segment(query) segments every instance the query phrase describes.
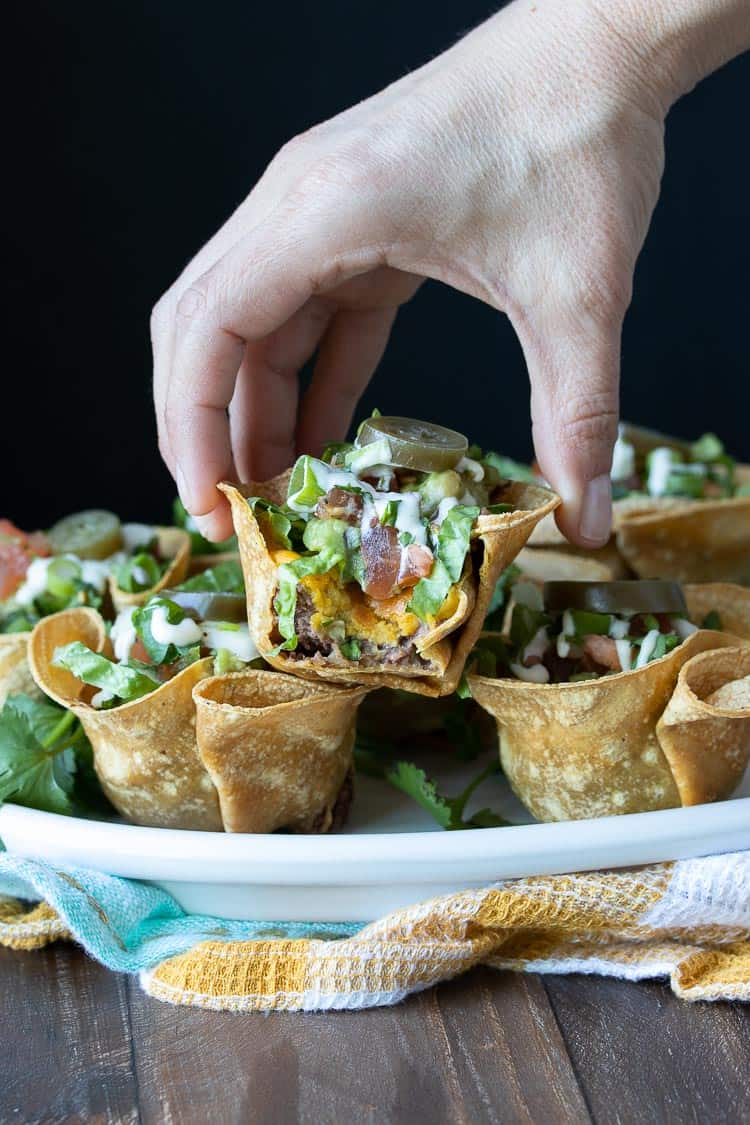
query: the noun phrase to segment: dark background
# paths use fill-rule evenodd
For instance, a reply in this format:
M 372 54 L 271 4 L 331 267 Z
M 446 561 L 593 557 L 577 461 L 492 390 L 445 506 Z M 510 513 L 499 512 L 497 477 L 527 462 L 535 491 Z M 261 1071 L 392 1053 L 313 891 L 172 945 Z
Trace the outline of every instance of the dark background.
M 188 259 L 239 202 L 284 140 L 422 63 L 494 9 L 475 0 L 403 4 L 401 0 L 275 4 L 162 0 L 99 4 L 25 1 L 5 12 L 4 245 L 5 270 L 2 445 L 5 452 L 0 511 L 26 526 L 44 525 L 78 506 L 109 506 L 129 518 L 164 518 L 174 489 L 158 455 L 151 409 L 148 319 L 151 306 Z M 747 259 L 750 246 L 747 123 L 750 57 L 744 57 L 710 78 L 674 109 L 668 121 L 666 173 L 662 195 L 639 268 L 623 341 L 623 413 L 629 418 L 691 436 L 713 427 L 736 454 L 750 460 Z M 528 391 L 522 355 L 507 320 L 478 303 L 431 282 L 400 316 L 388 353 L 362 406 L 445 421 L 519 458 L 530 455 Z

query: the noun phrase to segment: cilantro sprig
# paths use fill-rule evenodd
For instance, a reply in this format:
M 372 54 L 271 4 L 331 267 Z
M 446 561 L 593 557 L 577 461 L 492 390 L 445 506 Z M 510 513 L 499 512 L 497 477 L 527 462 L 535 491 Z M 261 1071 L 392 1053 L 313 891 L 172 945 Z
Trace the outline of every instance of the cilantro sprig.
M 109 805 L 100 788 L 93 769 L 93 756 L 89 742 L 75 714 L 47 700 L 38 700 L 23 693 L 8 698 L 0 713 L 0 804 L 7 801 L 44 811 L 69 815 L 88 812 L 100 814 L 109 810 Z

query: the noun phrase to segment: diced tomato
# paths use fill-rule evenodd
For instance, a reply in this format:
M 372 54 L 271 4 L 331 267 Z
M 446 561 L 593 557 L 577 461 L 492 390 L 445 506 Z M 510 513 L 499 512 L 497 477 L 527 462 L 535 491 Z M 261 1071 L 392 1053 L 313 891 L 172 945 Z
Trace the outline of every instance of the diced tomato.
M 51 551 L 45 536 L 40 531 L 28 535 L 6 519 L 0 519 L 0 601 L 9 598 L 23 582 L 29 565 L 33 558 L 39 555 L 49 555 Z
M 143 643 L 139 637 L 132 646 L 130 652 L 131 657 L 143 663 L 151 663 L 151 658 Z

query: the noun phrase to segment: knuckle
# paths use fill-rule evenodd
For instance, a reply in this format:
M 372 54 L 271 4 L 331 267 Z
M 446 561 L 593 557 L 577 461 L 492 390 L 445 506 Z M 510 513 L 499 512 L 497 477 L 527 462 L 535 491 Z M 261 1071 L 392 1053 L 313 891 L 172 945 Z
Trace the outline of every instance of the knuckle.
M 197 282 L 190 285 L 180 296 L 176 304 L 176 314 L 179 319 L 188 323 L 188 324 L 204 318 L 209 310 L 210 304 L 208 286 L 204 283 Z
M 594 389 L 566 395 L 557 418 L 558 433 L 565 446 L 576 451 L 582 459 L 595 460 L 597 471 L 606 472 L 609 468 L 612 448 L 616 439 L 619 418 L 618 401 L 616 391 Z

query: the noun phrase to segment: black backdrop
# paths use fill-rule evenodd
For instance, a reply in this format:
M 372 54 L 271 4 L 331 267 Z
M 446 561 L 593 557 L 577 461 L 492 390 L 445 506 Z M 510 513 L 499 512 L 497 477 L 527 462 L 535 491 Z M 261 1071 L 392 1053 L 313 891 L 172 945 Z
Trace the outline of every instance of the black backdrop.
M 341 0 L 256 6 L 246 0 L 146 0 L 100 4 L 29 0 L 5 10 L 6 74 L 2 224 L 5 266 L 2 445 L 5 453 L 0 510 L 29 527 L 81 506 L 108 505 L 128 518 L 163 518 L 174 490 L 157 453 L 150 399 L 149 310 L 189 257 L 242 198 L 283 140 L 370 93 L 428 58 L 493 9 L 477 0 L 363 4 Z M 750 56 L 714 75 L 674 109 L 668 121 L 667 167 L 662 196 L 640 264 L 623 342 L 623 409 L 625 416 L 690 436 L 714 427 L 737 454 L 750 460 L 747 260 L 750 247 L 747 126 Z M 528 392 L 522 356 L 507 320 L 470 299 L 430 283 L 400 316 L 388 353 L 362 406 L 446 421 L 519 458 L 530 454 Z

